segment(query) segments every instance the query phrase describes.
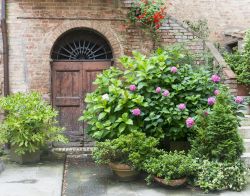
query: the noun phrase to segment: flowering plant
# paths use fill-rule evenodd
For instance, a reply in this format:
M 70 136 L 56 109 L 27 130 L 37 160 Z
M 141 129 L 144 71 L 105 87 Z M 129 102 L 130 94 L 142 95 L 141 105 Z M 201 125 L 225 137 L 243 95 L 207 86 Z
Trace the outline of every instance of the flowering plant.
M 219 76 L 215 75 L 212 77 L 210 72 L 200 69 L 195 69 L 190 65 L 186 64 L 185 57 L 179 48 L 171 48 L 164 50 L 159 48 L 152 56 L 147 57 L 137 52 L 133 52 L 134 58 L 126 56 L 122 57 L 120 61 L 124 68 L 120 70 L 117 68 L 110 68 L 97 77 L 96 83 L 98 88 L 92 93 L 88 94 L 85 100 L 87 106 L 81 119 L 88 123 L 88 134 L 98 141 L 103 141 L 106 139 L 114 139 L 124 134 L 129 134 L 132 130 L 143 131 L 148 136 L 159 137 L 173 140 L 180 139 L 186 139 L 193 131 L 192 127 L 196 124 L 196 111 L 200 108 L 207 108 L 212 107 L 216 100 L 214 96 L 214 91 L 220 88 Z
M 166 10 L 165 1 L 159 0 L 137 0 L 136 2 L 132 4 L 132 7 L 129 13 L 129 17 L 130 19 L 133 23 L 138 22 L 145 26 L 145 27 L 149 28 L 153 30 L 156 30 L 160 28 L 162 23 L 166 16 Z

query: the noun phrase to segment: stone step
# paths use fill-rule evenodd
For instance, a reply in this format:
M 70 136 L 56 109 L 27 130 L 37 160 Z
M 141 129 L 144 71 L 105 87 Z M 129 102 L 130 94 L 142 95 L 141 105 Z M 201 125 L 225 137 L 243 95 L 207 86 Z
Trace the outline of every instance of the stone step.
M 249 169 L 250 167 L 250 153 L 243 153 L 243 156 L 242 154 L 241 159 L 245 161 L 245 162 Z
M 63 148 L 53 148 L 52 151 L 55 152 L 59 153 L 74 154 L 83 154 L 81 155 L 87 154 L 91 154 L 93 150 L 93 147 L 67 147 Z
M 250 119 L 249 118 L 246 118 L 242 119 L 240 123 L 242 127 L 243 126 L 250 126 Z
M 250 139 L 243 139 L 244 143 L 245 151 L 246 153 L 250 153 Z
M 250 126 L 241 126 L 243 127 L 239 127 L 239 129 L 238 129 L 240 134 L 243 139 L 250 139 Z

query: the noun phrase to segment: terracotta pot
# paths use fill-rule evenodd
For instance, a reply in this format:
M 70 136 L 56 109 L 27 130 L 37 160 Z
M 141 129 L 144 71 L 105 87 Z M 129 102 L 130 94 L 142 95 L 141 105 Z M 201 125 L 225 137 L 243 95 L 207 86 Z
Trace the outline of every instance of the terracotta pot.
M 176 151 L 174 150 L 179 151 L 186 151 L 190 150 L 191 146 L 190 148 L 190 143 L 187 141 L 169 141 L 170 151 Z
M 139 173 L 130 167 L 129 165 L 117 163 L 109 163 L 109 165 L 112 171 L 113 171 L 120 181 L 131 181 L 136 179 Z
M 237 95 L 240 96 L 249 96 L 250 88 L 250 86 L 249 85 L 245 85 L 239 84 L 237 86 Z
M 187 179 L 186 177 L 184 178 L 178 179 L 167 181 L 161 178 L 155 177 L 154 176 L 154 180 L 159 183 L 163 185 L 174 187 L 176 187 L 184 185 L 186 183 Z

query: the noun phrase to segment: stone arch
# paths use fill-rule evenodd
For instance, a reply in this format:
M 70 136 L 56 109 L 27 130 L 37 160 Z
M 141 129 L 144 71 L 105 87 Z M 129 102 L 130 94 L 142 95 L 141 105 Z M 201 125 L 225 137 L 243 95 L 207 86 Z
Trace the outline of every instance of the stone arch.
M 104 37 L 109 43 L 111 47 L 113 52 L 113 56 L 115 60 L 120 56 L 124 54 L 124 51 L 122 46 L 117 35 L 111 28 L 108 21 L 106 25 L 104 21 L 87 21 L 83 20 L 81 21 L 66 21 L 62 23 L 54 30 L 48 33 L 45 38 L 45 43 L 47 43 L 46 48 L 44 51 L 46 54 L 43 55 L 47 57 L 47 59 L 50 59 L 51 51 L 55 42 L 56 42 L 58 38 L 66 32 L 77 28 L 83 28 L 90 29 L 98 33 Z

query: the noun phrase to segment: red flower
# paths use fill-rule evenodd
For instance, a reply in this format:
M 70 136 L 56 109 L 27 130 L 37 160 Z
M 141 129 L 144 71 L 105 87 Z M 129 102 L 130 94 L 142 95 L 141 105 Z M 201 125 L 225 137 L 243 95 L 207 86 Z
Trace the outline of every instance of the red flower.
M 159 23 L 155 25 L 155 28 L 158 29 L 161 27 L 161 24 Z

